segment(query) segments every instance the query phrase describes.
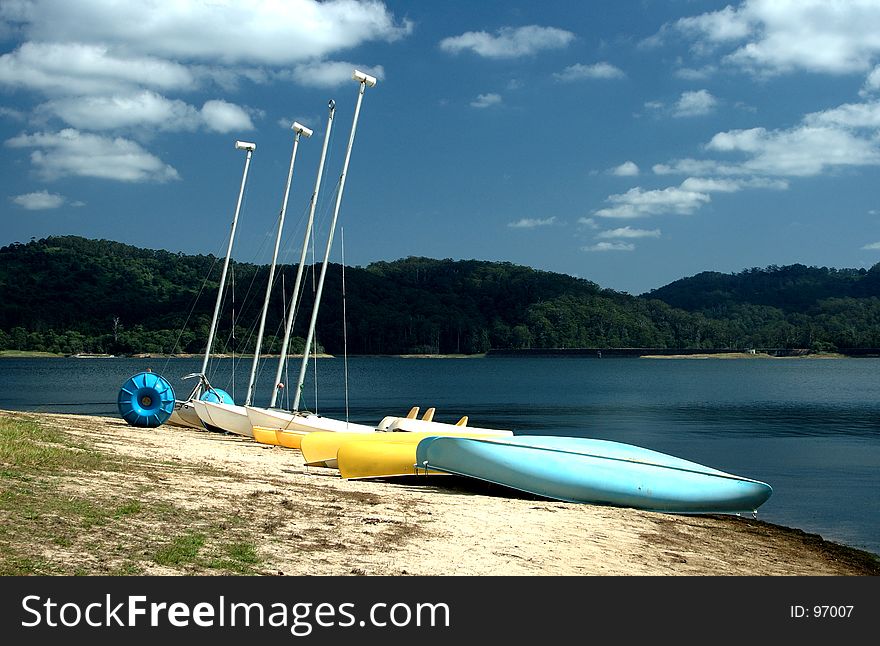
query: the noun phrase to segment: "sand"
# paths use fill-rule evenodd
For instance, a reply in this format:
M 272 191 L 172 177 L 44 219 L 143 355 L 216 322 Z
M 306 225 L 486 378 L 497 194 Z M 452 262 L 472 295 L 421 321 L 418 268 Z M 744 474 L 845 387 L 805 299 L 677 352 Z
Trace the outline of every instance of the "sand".
M 152 463 L 149 474 L 97 472 L 80 473 L 62 485 L 76 495 L 110 493 L 118 498 L 130 491 L 149 504 L 170 504 L 190 510 L 195 518 L 235 517 L 262 559 L 259 573 L 293 575 L 771 575 L 877 575 L 880 571 L 879 560 L 804 532 L 737 515 L 680 516 L 613 507 L 571 504 L 518 495 L 508 490 L 448 476 L 356 481 L 343 480 L 335 469 L 304 466 L 300 451 L 260 444 L 249 438 L 167 426 L 149 430 L 128 426 L 122 419 L 74 415 L 38 414 L 40 420 L 97 445 L 101 451 Z M 96 555 L 79 553 L 74 549 L 58 557 L 90 563 Z M 180 574 L 179 569 L 151 564 L 147 574 Z

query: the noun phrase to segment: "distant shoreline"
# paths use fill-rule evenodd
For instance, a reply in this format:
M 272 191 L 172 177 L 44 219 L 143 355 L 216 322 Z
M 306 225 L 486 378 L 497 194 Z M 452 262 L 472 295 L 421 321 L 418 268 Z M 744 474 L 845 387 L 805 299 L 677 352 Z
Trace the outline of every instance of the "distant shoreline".
M 471 354 L 428 354 L 424 353 L 402 354 L 356 354 L 349 357 L 375 357 L 417 359 L 461 359 L 506 358 L 595 358 L 690 359 L 718 359 L 722 360 L 743 359 L 749 360 L 762 359 L 822 359 L 879 358 L 880 354 L 873 349 L 855 350 L 851 352 L 817 352 L 805 350 L 780 350 L 775 353 L 766 352 L 706 351 L 681 352 L 672 349 L 668 352 L 655 348 L 634 348 L 572 349 L 491 350 L 485 353 Z M 203 354 L 189 353 L 139 353 L 128 355 L 89 353 L 68 354 L 34 351 L 0 350 L 0 358 L 68 358 L 91 359 L 158 359 L 179 358 L 186 359 L 201 358 Z M 217 353 L 212 358 L 253 358 L 252 354 L 234 354 Z M 321 359 L 339 358 L 338 354 L 323 353 L 309 356 Z M 279 354 L 261 354 L 261 359 L 277 359 Z M 302 358 L 303 354 L 290 354 L 289 358 Z

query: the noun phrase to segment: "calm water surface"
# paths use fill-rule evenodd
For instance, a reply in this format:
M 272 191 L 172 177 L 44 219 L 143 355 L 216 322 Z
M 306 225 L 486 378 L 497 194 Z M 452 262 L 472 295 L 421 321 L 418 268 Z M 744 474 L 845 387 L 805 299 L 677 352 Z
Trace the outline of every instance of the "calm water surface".
M 593 437 L 639 445 L 772 484 L 774 495 L 758 510 L 760 519 L 820 534 L 827 539 L 880 553 L 880 359 L 803 360 L 674 360 L 561 358 L 423 359 L 356 357 L 348 359 L 348 408 L 351 421 L 373 424 L 387 414 L 404 414 L 411 406 L 436 407 L 435 421 L 454 421 L 467 414 L 471 425 L 510 429 L 519 434 L 549 434 Z M 149 367 L 167 378 L 180 398 L 186 398 L 192 385 L 180 378 L 201 368 L 198 359 L 1 359 L 0 364 L 0 408 L 117 416 L 116 393 L 128 377 Z M 345 362 L 341 359 L 323 359 L 311 365 L 301 407 L 339 418 L 345 418 Z M 208 373 L 214 385 L 234 393 L 238 403 L 246 390 L 250 359 L 214 361 Z M 260 368 L 255 405 L 267 405 L 276 362 L 268 359 Z M 290 384 L 299 370 L 298 360 L 291 368 Z

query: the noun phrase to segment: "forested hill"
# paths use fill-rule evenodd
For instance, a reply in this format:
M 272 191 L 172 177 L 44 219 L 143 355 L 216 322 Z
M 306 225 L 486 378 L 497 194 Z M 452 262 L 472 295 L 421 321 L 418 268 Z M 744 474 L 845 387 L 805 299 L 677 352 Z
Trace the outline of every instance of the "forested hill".
M 718 312 L 734 306 L 747 304 L 769 306 L 789 312 L 811 313 L 822 300 L 837 298 L 863 298 L 880 297 L 880 262 L 869 270 L 842 269 L 810 267 L 801 264 L 779 267 L 753 268 L 734 274 L 724 274 L 716 272 L 703 272 L 692 277 L 680 279 L 642 296 L 648 298 L 657 298 L 673 306 L 691 311 Z
M 344 269 L 345 301 L 342 294 L 343 267 L 330 265 L 318 320 L 317 340 L 328 353 L 343 352 L 343 304 L 350 354 L 477 353 L 491 349 L 552 348 L 808 348 L 819 349 L 880 347 L 880 266 L 867 271 L 807 268 L 799 265 L 751 270 L 734 275 L 702 273 L 638 297 L 605 289 L 589 281 L 506 263 L 409 258 Z M 0 349 L 35 350 L 70 353 L 204 352 L 223 259 L 142 249 L 114 242 L 66 236 L 0 247 Z M 269 267 L 233 262 L 224 300 L 215 352 L 252 352 Z M 278 351 L 285 309 L 282 294 L 292 289 L 297 268 L 286 266 L 280 269 L 270 305 L 263 351 Z M 314 277 L 321 267 L 308 267 L 294 330 L 293 351 L 300 350 L 312 308 Z

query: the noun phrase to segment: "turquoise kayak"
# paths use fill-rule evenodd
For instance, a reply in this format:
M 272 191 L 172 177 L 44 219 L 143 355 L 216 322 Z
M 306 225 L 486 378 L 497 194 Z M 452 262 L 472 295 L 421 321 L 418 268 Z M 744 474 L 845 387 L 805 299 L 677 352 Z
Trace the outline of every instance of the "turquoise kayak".
M 605 440 L 556 436 L 515 436 L 506 438 L 483 439 L 455 437 L 428 437 L 419 442 L 416 452 L 416 467 L 476 478 L 540 496 L 569 502 L 603 504 L 674 513 L 731 513 L 754 512 L 771 496 L 772 488 L 766 483 L 734 475 L 693 462 L 641 447 Z

